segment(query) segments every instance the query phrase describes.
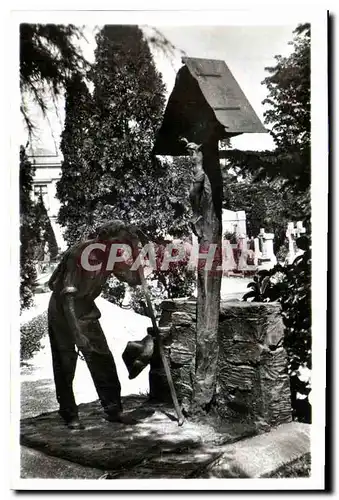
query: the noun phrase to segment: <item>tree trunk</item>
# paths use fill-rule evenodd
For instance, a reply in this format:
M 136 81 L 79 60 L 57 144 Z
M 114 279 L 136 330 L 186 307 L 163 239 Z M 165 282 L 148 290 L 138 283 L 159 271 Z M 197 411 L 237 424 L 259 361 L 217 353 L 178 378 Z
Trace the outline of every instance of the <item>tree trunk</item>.
M 199 260 L 197 285 L 198 289 L 197 306 L 197 335 L 196 358 L 196 369 L 193 394 L 193 406 L 205 408 L 211 401 L 214 393 L 218 352 L 218 330 L 220 299 L 220 294 L 222 271 L 216 272 L 216 267 L 220 265 L 221 254 L 217 254 L 221 249 L 222 221 L 221 215 L 223 186 L 219 160 L 218 143 L 215 139 L 204 145 L 202 150 L 203 156 L 203 168 L 206 175 L 200 205 L 201 220 L 199 224 L 200 234 L 198 240 L 201 253 L 209 250 L 211 243 L 217 247 L 212 272 L 200 267 L 207 261 Z

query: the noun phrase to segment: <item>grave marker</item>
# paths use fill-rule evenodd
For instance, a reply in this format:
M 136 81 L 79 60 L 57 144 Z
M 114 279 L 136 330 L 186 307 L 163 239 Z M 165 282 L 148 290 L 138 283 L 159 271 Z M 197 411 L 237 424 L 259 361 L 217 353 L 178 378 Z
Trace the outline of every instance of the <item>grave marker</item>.
M 218 145 L 219 140 L 226 139 L 244 133 L 261 133 L 266 131 L 231 72 L 224 61 L 186 57 L 182 60 L 184 64 L 177 74 L 174 88 L 169 98 L 162 124 L 156 139 L 154 154 L 165 155 L 187 155 L 189 142 L 200 146 L 200 153 L 195 154 L 196 162 L 200 161 L 204 175 L 199 177 L 201 188 L 198 211 L 200 216 L 193 221 L 194 231 L 198 237 L 200 251 L 207 250 L 214 244 L 220 251 L 222 247 L 222 211 L 223 181 L 221 173 Z M 214 393 L 217 362 L 220 292 L 222 272 L 210 273 L 198 268 L 197 327 L 196 361 L 193 394 L 193 407 L 206 407 L 211 401 Z

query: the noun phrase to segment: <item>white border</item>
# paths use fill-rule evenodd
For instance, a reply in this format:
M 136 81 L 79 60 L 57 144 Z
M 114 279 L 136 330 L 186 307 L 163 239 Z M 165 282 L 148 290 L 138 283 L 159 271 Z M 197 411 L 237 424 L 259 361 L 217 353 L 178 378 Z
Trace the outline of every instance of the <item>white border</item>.
M 12 413 L 11 442 L 13 449 L 11 468 L 11 485 L 13 489 L 36 490 L 52 489 L 57 490 L 145 490 L 252 490 L 263 489 L 286 490 L 323 489 L 325 401 L 324 397 L 325 377 L 326 317 L 326 265 L 327 245 L 325 232 L 327 227 L 327 205 L 326 201 L 328 172 L 327 167 L 327 70 L 326 11 L 322 9 L 302 8 L 294 7 L 293 12 L 285 5 L 278 8 L 268 9 L 215 11 L 145 12 L 132 11 L 122 12 L 39 11 L 13 12 L 7 25 L 6 40 L 10 40 L 10 57 L 8 61 L 8 93 L 11 97 L 7 110 L 10 118 L 11 138 L 10 162 L 11 168 L 10 209 L 11 223 L 10 242 L 11 240 L 10 296 L 12 355 L 11 377 L 12 389 Z M 19 274 L 15 264 L 18 260 L 18 235 L 19 219 L 18 215 L 17 154 L 19 145 L 15 137 L 21 117 L 18 111 L 20 102 L 18 80 L 18 22 L 29 22 L 41 22 L 91 24 L 115 23 L 161 25 L 281 25 L 302 22 L 311 22 L 312 28 L 312 173 L 313 235 L 318 235 L 313 240 L 313 354 L 313 396 L 314 406 L 312 430 L 312 477 L 308 479 L 256 479 L 162 480 L 117 480 L 113 481 L 20 479 L 18 435 L 19 413 L 19 365 L 17 356 L 19 352 L 18 282 Z M 58 9 L 64 7 L 64 2 L 59 2 Z M 100 2 L 96 2 L 96 7 L 100 8 Z M 322 170 L 317 167 L 323 165 Z

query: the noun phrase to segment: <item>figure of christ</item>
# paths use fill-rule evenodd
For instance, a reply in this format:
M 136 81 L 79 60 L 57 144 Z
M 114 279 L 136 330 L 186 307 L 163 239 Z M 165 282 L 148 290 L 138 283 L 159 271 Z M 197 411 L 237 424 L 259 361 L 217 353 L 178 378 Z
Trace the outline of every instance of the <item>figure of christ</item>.
M 73 382 L 78 354 L 76 347 L 81 353 L 87 364 L 102 406 L 105 418 L 110 421 L 116 421 L 129 424 L 134 422 L 123 412 L 120 393 L 121 388 L 114 360 L 99 322 L 101 314 L 95 303 L 109 277 L 113 274 L 121 281 L 126 282 L 131 286 L 140 285 L 139 271 L 131 271 L 131 261 L 115 263 L 112 270 L 108 270 L 103 259 L 103 252 L 99 249 L 93 249 L 89 255 L 88 261 L 92 269 L 99 268 L 95 270 L 85 270 L 82 265 L 82 256 L 88 245 L 100 243 L 108 247 L 112 244 L 129 245 L 134 256 L 138 248 L 140 234 L 136 227 L 127 225 L 119 221 L 112 221 L 102 226 L 94 233 L 92 238 L 77 243 L 68 249 L 50 279 L 49 286 L 52 291 L 48 311 L 48 327 L 52 356 L 56 395 L 59 406 L 59 413 L 69 428 L 82 430 L 83 426 L 80 421 L 73 391 Z
M 192 207 L 193 215 L 192 221 L 191 223 L 194 234 L 198 237 L 202 237 L 202 231 L 200 227 L 200 223 L 202 219 L 201 208 L 201 198 L 203 193 L 205 181 L 205 173 L 203 169 L 203 156 L 201 150 L 200 151 L 201 146 L 193 142 L 188 142 L 186 138 L 182 138 L 181 141 L 185 143 L 187 151 L 194 160 L 193 173 L 193 181 L 190 189 L 189 196 L 190 202 Z

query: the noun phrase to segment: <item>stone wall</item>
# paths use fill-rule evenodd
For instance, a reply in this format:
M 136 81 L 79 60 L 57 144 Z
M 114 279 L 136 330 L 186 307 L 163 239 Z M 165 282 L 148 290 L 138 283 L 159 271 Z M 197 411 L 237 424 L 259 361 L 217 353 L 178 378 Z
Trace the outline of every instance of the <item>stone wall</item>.
M 291 408 L 289 378 L 287 372 L 286 352 L 281 345 L 284 330 L 279 303 L 252 303 L 236 301 L 222 301 L 220 308 L 219 337 L 219 346 L 214 403 L 213 407 L 222 418 L 228 421 L 232 420 L 255 424 L 264 428 L 291 421 Z M 171 370 L 179 401 L 184 407 L 188 406 L 192 395 L 195 370 L 196 302 L 192 300 L 175 299 L 163 301 L 161 318 L 159 324 L 166 354 Z M 150 374 L 150 396 L 157 401 L 171 401 L 169 390 L 157 348 L 151 361 Z

